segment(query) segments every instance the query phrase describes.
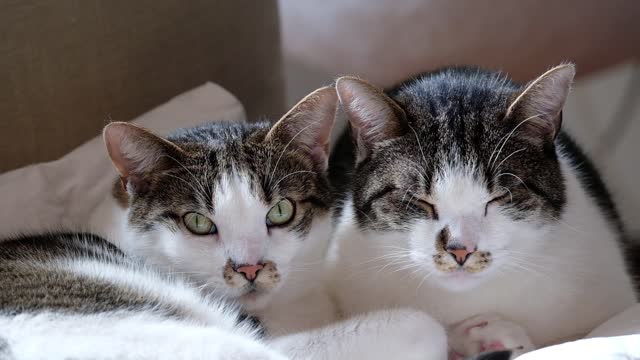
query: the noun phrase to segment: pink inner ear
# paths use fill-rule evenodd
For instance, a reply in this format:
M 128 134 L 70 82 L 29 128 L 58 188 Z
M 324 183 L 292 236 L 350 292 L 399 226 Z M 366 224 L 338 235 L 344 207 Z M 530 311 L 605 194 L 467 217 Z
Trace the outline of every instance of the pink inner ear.
M 293 145 L 306 150 L 316 163 L 320 164 L 326 170 L 329 150 L 329 144 L 331 133 L 335 119 L 335 113 L 337 105 L 337 95 L 334 88 L 330 87 L 325 87 L 319 89 L 308 95 L 289 111 L 281 120 L 277 122 L 266 137 L 272 138 L 285 143 L 291 142 Z
M 358 136 L 356 138 L 360 149 L 370 148 L 374 143 L 386 140 L 393 137 L 401 135 L 404 127 L 403 122 L 404 115 L 402 109 L 380 90 L 373 86 L 361 80 L 355 78 L 346 77 L 338 79 L 336 87 L 343 108 L 348 116 L 352 128 Z
M 111 124 L 105 129 L 104 138 L 108 153 L 114 165 L 122 178 L 126 180 L 130 175 L 130 164 L 128 164 L 129 160 L 125 157 L 122 151 L 122 143 L 127 135 L 127 130 L 125 125 L 117 124 Z
M 317 146 L 311 149 L 311 155 L 315 162 L 321 165 L 324 170 L 328 165 L 328 160 L 329 148 L 327 143 L 326 145 L 322 146 Z

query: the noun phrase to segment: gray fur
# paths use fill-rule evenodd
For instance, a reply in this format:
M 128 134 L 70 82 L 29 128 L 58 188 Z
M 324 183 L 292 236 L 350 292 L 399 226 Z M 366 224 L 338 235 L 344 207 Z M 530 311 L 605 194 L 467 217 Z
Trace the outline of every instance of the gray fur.
M 170 290 L 174 285 L 176 280 L 159 273 L 139 260 L 127 256 L 105 240 L 93 235 L 85 234 L 53 234 L 6 240 L 0 243 L 0 311 L 0 315 L 15 315 L 24 313 L 57 312 L 72 314 L 85 314 L 122 311 L 149 311 L 161 316 L 182 319 L 189 317 L 190 309 L 184 308 L 183 304 L 173 303 L 161 294 L 130 287 L 114 281 L 100 281 L 76 272 L 64 264 L 80 264 L 90 261 L 96 261 L 102 264 L 113 265 L 129 272 L 131 277 L 139 275 L 162 279 Z

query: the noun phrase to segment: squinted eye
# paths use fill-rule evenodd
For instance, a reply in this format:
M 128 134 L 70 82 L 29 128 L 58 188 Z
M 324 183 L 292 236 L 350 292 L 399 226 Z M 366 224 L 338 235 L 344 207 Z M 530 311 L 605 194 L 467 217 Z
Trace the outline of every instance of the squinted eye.
M 293 202 L 287 199 L 282 199 L 275 204 L 269 211 L 267 214 L 266 222 L 267 226 L 279 226 L 284 225 L 292 220 L 294 216 L 295 212 L 295 207 Z
M 509 193 L 505 193 L 491 199 L 491 200 L 486 203 L 485 210 L 485 216 L 487 215 L 488 209 L 490 205 L 497 204 L 501 204 L 511 199 L 511 194 Z
M 418 203 L 421 208 L 427 212 L 432 219 L 437 220 L 438 216 L 435 206 L 435 205 L 423 200 L 418 200 Z
M 199 235 L 215 234 L 217 231 L 215 224 L 210 219 L 203 215 L 199 213 L 195 212 L 188 212 L 183 217 L 183 222 L 187 229 L 194 234 Z

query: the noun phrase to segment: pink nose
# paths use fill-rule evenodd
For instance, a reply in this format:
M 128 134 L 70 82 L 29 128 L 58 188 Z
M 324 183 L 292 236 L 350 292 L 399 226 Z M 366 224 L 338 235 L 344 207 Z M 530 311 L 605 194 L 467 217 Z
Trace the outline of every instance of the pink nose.
M 463 265 L 466 261 L 475 251 L 471 251 L 467 250 L 467 248 L 448 247 L 447 246 L 446 251 L 451 254 L 459 265 Z
M 253 265 L 244 265 L 236 268 L 235 271 L 244 275 L 244 276 L 247 280 L 252 281 L 257 277 L 257 273 L 264 267 L 262 264 L 257 264 Z

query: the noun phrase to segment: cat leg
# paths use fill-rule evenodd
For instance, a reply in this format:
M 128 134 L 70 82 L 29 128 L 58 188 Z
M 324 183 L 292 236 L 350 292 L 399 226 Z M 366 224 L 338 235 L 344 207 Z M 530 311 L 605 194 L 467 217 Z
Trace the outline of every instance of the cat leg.
M 385 310 L 357 316 L 317 329 L 275 338 L 268 342 L 276 349 L 293 359 L 328 360 L 353 359 L 384 360 L 400 358 L 410 360 L 441 360 L 447 358 L 447 343 L 445 329 L 426 313 L 412 310 Z
M 171 360 L 175 359 L 200 360 L 230 359 L 247 360 L 285 360 L 286 358 L 255 339 L 254 334 L 248 329 L 239 328 L 231 330 L 223 327 L 197 325 L 192 323 L 167 319 L 144 313 L 124 314 L 114 314 L 68 315 L 50 314 L 0 316 L 0 354 L 11 360 L 40 360 L 84 359 L 107 360 Z
M 535 349 L 534 345 L 523 327 L 496 314 L 484 314 L 472 317 L 454 325 L 449 330 L 449 345 L 451 349 L 450 359 L 465 359 L 472 356 L 476 359 L 488 358 L 503 359 L 513 359 L 520 355 Z M 479 354 L 485 354 L 480 357 Z

